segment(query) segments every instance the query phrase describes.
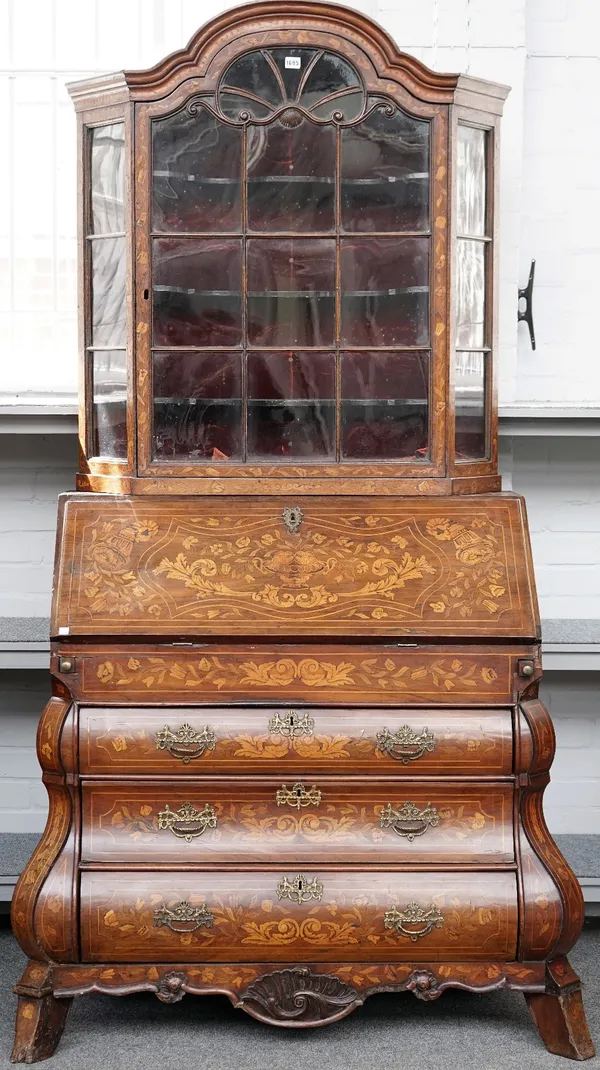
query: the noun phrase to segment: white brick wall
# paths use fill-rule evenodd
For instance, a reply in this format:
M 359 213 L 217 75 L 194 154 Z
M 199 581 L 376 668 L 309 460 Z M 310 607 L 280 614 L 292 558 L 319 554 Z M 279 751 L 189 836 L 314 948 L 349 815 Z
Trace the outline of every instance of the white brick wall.
M 600 136 L 600 96 L 597 89 L 600 72 L 600 9 L 594 0 L 527 0 L 527 59 L 524 104 L 523 183 L 521 206 L 522 229 L 520 242 L 521 278 L 526 279 L 531 258 L 537 258 L 534 306 L 537 349 L 531 352 L 525 331 L 519 336 L 517 396 L 520 400 L 564 402 L 584 399 L 600 401 L 600 363 L 595 359 L 590 341 L 595 331 L 596 280 L 600 274 L 600 169 L 598 165 L 598 144 Z
M 600 834 L 600 706 L 597 673 L 566 672 L 549 674 L 542 686 L 541 695 L 553 718 L 557 742 L 557 752 L 551 775 L 551 782 L 545 794 L 545 813 L 550 830 L 554 833 Z
M 526 496 L 539 600 L 542 618 L 598 618 L 600 602 L 600 438 L 565 438 L 522 438 L 513 440 L 512 489 Z
M 57 495 L 62 491 L 73 490 L 77 463 L 77 442 L 75 436 L 65 435 L 37 436 L 1 434 L 0 439 L 0 616 L 49 616 L 56 525 Z
M 23 672 L 2 671 L 0 680 L 0 832 L 37 832 L 43 829 L 47 811 L 47 792 L 40 780 L 40 772 L 35 751 L 35 737 L 40 714 L 49 696 L 49 683 L 47 674 L 42 671 Z

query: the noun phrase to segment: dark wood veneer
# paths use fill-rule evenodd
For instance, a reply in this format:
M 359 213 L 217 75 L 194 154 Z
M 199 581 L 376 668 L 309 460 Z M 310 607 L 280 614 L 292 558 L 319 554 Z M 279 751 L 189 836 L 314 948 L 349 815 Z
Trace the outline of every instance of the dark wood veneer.
M 578 980 L 566 958 L 584 923 L 581 889 L 546 828 L 541 803 L 556 745 L 549 715 L 539 700 L 540 629 L 524 502 L 502 490 L 497 468 L 498 123 L 507 88 L 465 76 L 437 74 L 399 51 L 383 29 L 356 11 L 309 0 L 265 0 L 228 11 L 199 30 L 187 47 L 148 71 L 105 76 L 70 86 L 79 122 L 80 492 L 61 498 L 52 619 L 52 696 L 39 723 L 38 754 L 50 800 L 47 828 L 14 893 L 12 927 L 29 961 L 19 984 L 13 1062 L 49 1059 L 58 1044 L 74 995 L 146 991 L 171 1004 L 187 994 L 221 993 L 258 1020 L 289 1029 L 322 1026 L 345 1017 L 372 993 L 409 991 L 426 1002 L 453 986 L 480 993 L 507 987 L 523 992 L 548 1051 L 580 1060 L 593 1056 Z M 236 127 L 235 113 L 220 112 L 216 93 L 228 65 L 249 51 L 282 47 L 335 52 L 390 117 L 399 109 L 429 130 L 429 310 L 421 323 L 430 355 L 428 446 L 369 453 L 360 460 L 311 462 L 305 457 L 239 462 L 217 450 L 175 462 L 153 457 L 152 123 L 179 112 L 197 117 L 201 95 L 224 128 Z M 90 128 L 123 122 L 127 384 L 126 459 L 93 458 L 91 377 Z M 457 292 L 458 136 L 461 122 L 486 131 L 487 191 L 483 240 L 488 247 L 483 346 L 491 370 L 484 398 L 485 457 L 455 458 L 455 350 Z M 334 305 L 336 452 L 341 457 L 341 263 L 337 258 Z M 258 128 L 324 120 L 298 112 L 299 99 L 253 121 Z M 344 240 L 339 182 L 331 241 L 337 249 Z M 248 196 L 243 188 L 239 233 L 246 235 Z M 235 352 L 254 352 L 248 333 Z M 335 134 L 338 173 L 342 137 Z M 248 289 L 244 260 L 240 293 Z

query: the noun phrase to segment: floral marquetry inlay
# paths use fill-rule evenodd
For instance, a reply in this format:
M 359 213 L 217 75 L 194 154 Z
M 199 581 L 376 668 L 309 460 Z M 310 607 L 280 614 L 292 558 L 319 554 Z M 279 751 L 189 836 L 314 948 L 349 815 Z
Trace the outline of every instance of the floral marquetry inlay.
M 127 631 L 142 623 L 147 633 L 180 631 L 185 624 L 210 633 L 226 625 L 229 634 L 246 634 L 259 627 L 263 634 L 279 633 L 286 624 L 310 634 L 390 633 L 400 625 L 428 633 L 472 634 L 482 622 L 492 634 L 512 634 L 531 614 L 521 521 L 516 500 L 473 505 L 449 500 L 442 514 L 438 502 L 372 502 L 314 499 L 302 503 L 303 522 L 297 532 L 287 530 L 277 501 L 243 499 L 217 510 L 191 500 L 165 510 L 159 498 L 137 504 L 130 501 L 103 503 L 101 511 L 91 498 L 69 502 L 67 524 L 79 549 L 74 569 L 63 562 L 61 612 L 69 617 L 55 624 L 85 633 Z

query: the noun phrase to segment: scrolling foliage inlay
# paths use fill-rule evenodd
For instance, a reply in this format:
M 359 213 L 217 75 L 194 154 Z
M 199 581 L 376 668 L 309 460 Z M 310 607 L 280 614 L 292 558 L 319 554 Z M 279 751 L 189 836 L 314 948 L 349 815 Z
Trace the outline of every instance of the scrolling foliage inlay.
M 285 531 L 279 510 L 267 501 L 239 501 L 210 513 L 196 503 L 130 502 L 107 502 L 100 513 L 94 500 L 69 502 L 68 527 L 77 549 L 75 562 L 62 561 L 61 620 L 54 625 L 91 632 L 143 623 L 146 630 L 166 632 L 186 624 L 216 628 L 225 623 L 237 633 L 246 633 L 258 625 L 271 633 L 285 624 L 300 625 L 313 632 L 329 629 L 357 631 L 361 626 L 386 634 L 398 624 L 419 625 L 430 632 L 469 633 L 481 623 L 501 634 L 532 629 L 523 571 L 522 527 L 515 500 L 484 508 L 448 502 L 445 515 L 439 515 L 439 503 L 370 503 L 363 512 L 358 499 L 347 505 L 317 500 L 305 506 L 302 527 L 296 534 Z

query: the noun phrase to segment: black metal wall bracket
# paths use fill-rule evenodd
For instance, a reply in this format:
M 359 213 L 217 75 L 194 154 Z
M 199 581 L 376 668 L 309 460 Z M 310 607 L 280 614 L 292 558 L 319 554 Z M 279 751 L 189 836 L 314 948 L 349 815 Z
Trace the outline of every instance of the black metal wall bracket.
M 533 316 L 532 299 L 536 260 L 532 258 L 527 286 L 518 290 L 518 322 L 525 321 L 528 326 L 532 350 L 536 350 L 536 345 L 533 321 Z M 525 301 L 525 307 L 522 311 L 519 306 L 522 299 Z

